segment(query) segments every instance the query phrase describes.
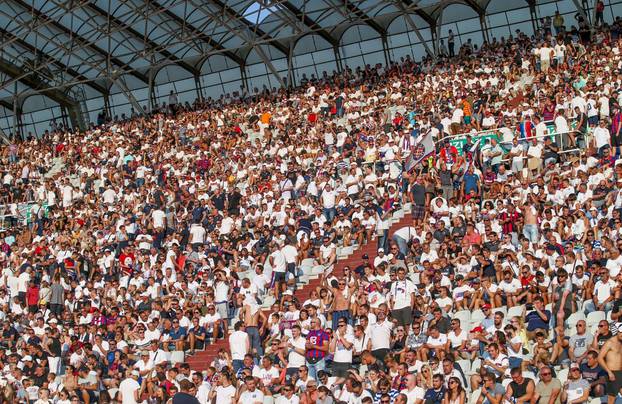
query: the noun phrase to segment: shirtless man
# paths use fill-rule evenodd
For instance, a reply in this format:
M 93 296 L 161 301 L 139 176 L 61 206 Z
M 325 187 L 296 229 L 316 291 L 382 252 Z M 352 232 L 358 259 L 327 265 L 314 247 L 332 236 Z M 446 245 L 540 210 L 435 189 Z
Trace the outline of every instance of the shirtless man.
M 618 394 L 622 393 L 622 326 L 619 326 L 618 333 L 615 337 L 608 339 L 602 347 L 598 357 L 598 361 L 601 366 L 608 374 L 608 379 L 606 385 L 606 392 L 608 400 L 608 404 L 614 404 L 615 401 Z
M 253 303 L 252 299 L 246 299 L 244 295 L 240 294 L 239 298 L 243 300 L 242 306 L 240 310 L 240 318 L 245 325 L 245 330 L 249 337 L 251 345 L 251 351 L 256 353 L 260 356 L 264 355 L 260 337 L 264 330 L 268 322 L 266 317 L 258 305 Z M 258 326 L 261 322 L 261 328 Z
M 533 204 L 529 203 L 525 203 L 522 207 L 521 212 L 524 216 L 523 234 L 531 243 L 535 243 L 539 241 L 538 222 L 538 214 L 537 210 Z M 528 197 L 531 198 L 531 193 Z
M 332 305 L 332 321 L 333 327 L 338 324 L 338 320 L 341 318 L 345 318 L 348 324 L 352 324 L 351 314 L 349 310 L 349 302 L 352 292 L 345 277 L 338 280 L 333 280 L 329 285 L 326 276 L 324 279 L 324 286 L 328 288 L 332 291 L 334 298 Z

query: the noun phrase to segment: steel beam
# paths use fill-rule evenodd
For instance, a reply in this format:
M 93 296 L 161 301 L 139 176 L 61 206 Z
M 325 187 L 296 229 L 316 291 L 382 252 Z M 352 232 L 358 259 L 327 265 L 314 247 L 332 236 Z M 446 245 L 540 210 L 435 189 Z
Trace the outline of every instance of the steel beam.
M 268 68 L 272 74 L 278 81 L 283 88 L 287 88 L 287 85 L 274 66 L 270 58 L 266 55 L 264 51 L 261 47 L 254 43 L 254 38 L 252 38 L 245 33 L 244 34 L 229 25 L 228 21 L 223 18 L 210 10 L 205 10 L 201 9 L 206 13 L 213 19 L 221 25 L 225 27 L 236 36 L 237 36 L 244 41 L 250 44 L 257 53 Z M 288 53 L 287 51 L 284 53 L 287 58 Z
M 338 46 L 340 42 L 331 35 L 323 28 L 316 22 L 310 18 L 304 13 L 288 1 L 285 1 L 281 4 L 307 27 L 313 32 L 318 34 L 321 37 L 334 46 Z
M 364 12 L 351 2 L 348 0 L 342 0 L 343 4 L 347 10 L 355 15 L 364 21 L 364 23 L 376 31 L 382 37 L 386 36 L 386 30 L 376 22 L 372 19 Z
M 167 59 L 173 62 L 194 75 L 196 73 L 197 69 L 180 59 L 169 51 L 167 51 L 165 47 L 156 43 L 148 38 L 147 35 L 143 35 L 114 16 L 112 14 L 108 13 L 92 3 L 88 3 L 86 7 L 90 8 L 96 13 L 105 18 L 107 18 L 113 23 L 119 27 L 124 31 L 142 41 L 151 48 L 151 52 L 159 53 Z
M 39 20 L 44 21 L 71 38 L 82 47 L 90 49 L 96 53 L 103 57 L 111 63 L 120 68 L 123 69 L 129 65 L 112 56 L 106 51 L 77 34 L 63 25 L 57 22 L 38 10 L 21 0 L 10 0 L 17 4 L 22 8 L 28 11 L 35 18 Z M 129 73 L 143 82 L 147 83 L 147 78 L 145 75 L 134 70 L 130 67 Z
M 423 37 L 421 33 L 409 13 L 405 10 L 404 5 L 401 1 L 397 1 L 395 4 L 403 13 L 404 17 L 406 21 L 423 45 L 426 51 L 430 56 L 435 57 L 436 55 L 433 49 L 431 49 L 427 42 Z M 432 30 L 432 27 L 429 28 Z
M 183 19 L 158 3 L 154 1 L 149 1 L 150 5 L 178 24 L 186 28 L 195 36 L 199 39 L 208 44 L 211 48 L 221 52 L 226 56 L 237 62 L 237 63 L 244 66 L 245 60 L 235 53 L 225 49 L 222 45 L 213 40 L 212 38 Z
M 36 90 L 59 104 L 67 107 L 69 111 L 73 127 L 84 128 L 84 124 L 80 118 L 79 120 L 80 110 L 78 102 L 69 97 L 67 94 L 57 89 L 51 89 L 44 83 L 29 75 L 23 76 L 21 69 L 17 66 L 7 61 L 0 59 L 0 70 L 9 76 L 15 78 L 19 77 L 19 81 Z M 14 96 L 14 104 L 11 108 L 15 110 L 19 98 L 19 94 L 15 91 Z
M 69 67 L 57 60 L 46 55 L 46 58 L 50 58 L 52 63 L 68 74 L 77 79 L 85 83 L 97 91 L 102 94 L 106 93 L 107 91 L 104 87 L 91 81 L 86 77 Z M 36 48 L 27 42 L 24 41 L 20 38 L 16 37 L 11 33 L 7 31 L 0 27 L 0 33 L 4 36 L 8 37 L 20 46 L 26 49 L 34 55 L 35 57 L 39 54 L 43 53 L 40 49 Z
M 241 23 L 251 32 L 263 40 L 272 41 L 269 43 L 286 56 L 288 53 L 289 49 L 275 38 L 272 37 L 259 28 L 258 24 L 253 24 L 243 17 L 241 19 L 239 14 L 237 13 L 226 4 L 219 0 L 208 0 L 222 10 L 226 18 L 236 20 Z M 205 11 L 200 2 L 198 4 L 191 0 L 191 4 L 199 9 L 209 15 L 210 11 Z

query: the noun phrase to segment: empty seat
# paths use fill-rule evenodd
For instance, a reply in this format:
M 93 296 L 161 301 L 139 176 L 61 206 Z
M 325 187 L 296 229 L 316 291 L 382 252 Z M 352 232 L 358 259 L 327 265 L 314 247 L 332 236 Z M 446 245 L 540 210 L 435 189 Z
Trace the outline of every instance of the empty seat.
M 457 361 L 458 364 L 461 368 L 464 374 L 466 375 L 470 374 L 471 370 L 471 362 L 470 360 L 466 360 L 462 359 Z
M 501 306 L 503 307 L 493 308 L 492 311 L 494 313 L 500 312 L 503 313 L 504 317 L 507 318 L 507 307 L 505 306 Z
M 471 321 L 476 322 L 476 321 L 479 322 L 485 318 L 485 316 L 482 310 L 476 309 L 478 310 L 474 310 L 471 314 Z
M 595 324 L 597 324 L 601 321 L 606 319 L 606 315 L 604 311 L 596 311 L 588 313 L 586 320 L 587 326 L 589 327 Z
M 508 319 L 514 317 L 524 317 L 525 313 L 525 308 L 524 304 L 519 306 L 515 306 L 508 309 L 507 316 Z
M 461 328 L 465 329 L 466 325 L 467 327 L 470 322 L 471 318 L 471 311 L 467 310 L 463 310 L 456 312 L 453 316 L 453 318 L 460 320 L 461 326 Z
M 563 369 L 562 369 L 558 372 L 557 373 L 557 378 L 562 384 L 566 382 L 568 378 L 569 369 L 567 368 Z

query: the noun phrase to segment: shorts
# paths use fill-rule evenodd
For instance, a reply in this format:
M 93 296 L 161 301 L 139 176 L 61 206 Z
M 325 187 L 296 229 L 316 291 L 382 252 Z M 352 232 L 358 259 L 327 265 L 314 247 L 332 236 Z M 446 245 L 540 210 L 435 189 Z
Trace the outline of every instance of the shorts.
M 286 280 L 286 273 L 284 272 L 274 272 L 273 275 L 273 279 L 274 283 L 281 282 L 285 282 Z
M 412 217 L 415 219 L 420 219 L 424 218 L 425 214 L 425 206 L 414 204 L 412 207 Z
M 353 368 L 352 367 L 352 363 L 348 363 L 332 362 L 331 367 L 332 372 L 332 376 L 339 377 L 343 377 L 345 378 L 348 374 L 348 370 Z
M 622 370 L 616 370 L 612 372 L 615 376 L 615 380 L 611 382 L 607 376 L 607 381 L 605 385 L 605 392 L 607 396 L 611 396 L 615 397 L 619 394 L 622 387 Z
M 294 276 L 296 276 L 296 264 L 294 263 L 288 263 L 287 266 L 287 272 L 289 272 Z
M 406 307 L 400 309 L 394 310 L 391 312 L 391 316 L 401 325 L 408 325 L 412 323 L 412 311 L 410 307 Z
M 471 116 L 464 116 L 463 119 L 464 119 L 464 123 L 467 125 L 469 125 L 471 122 Z
M 215 303 L 216 307 L 216 309 L 218 313 L 222 319 L 229 319 L 228 301 L 224 301 L 226 302 Z

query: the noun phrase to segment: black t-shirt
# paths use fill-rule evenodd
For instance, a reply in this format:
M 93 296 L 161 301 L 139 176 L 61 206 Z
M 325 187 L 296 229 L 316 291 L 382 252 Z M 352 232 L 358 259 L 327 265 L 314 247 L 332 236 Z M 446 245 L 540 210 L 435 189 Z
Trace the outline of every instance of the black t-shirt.
M 184 392 L 179 392 L 173 396 L 172 403 L 175 404 L 199 404 L 199 402 L 196 397 Z
M 424 186 L 419 184 L 414 184 L 411 189 L 411 192 L 413 196 L 413 199 L 416 205 L 420 206 L 424 206 L 425 204 L 426 199 L 425 197 L 426 191 Z

